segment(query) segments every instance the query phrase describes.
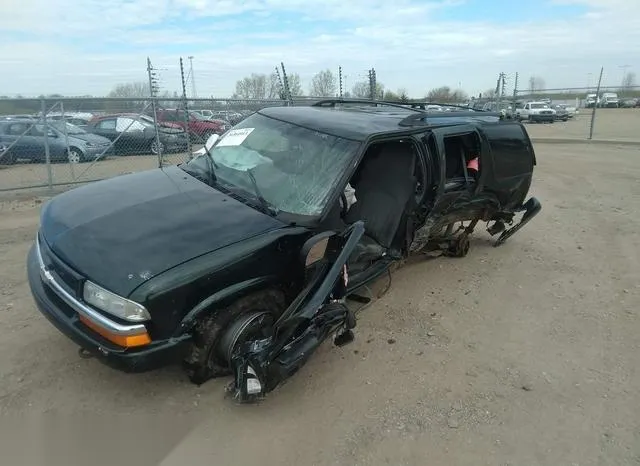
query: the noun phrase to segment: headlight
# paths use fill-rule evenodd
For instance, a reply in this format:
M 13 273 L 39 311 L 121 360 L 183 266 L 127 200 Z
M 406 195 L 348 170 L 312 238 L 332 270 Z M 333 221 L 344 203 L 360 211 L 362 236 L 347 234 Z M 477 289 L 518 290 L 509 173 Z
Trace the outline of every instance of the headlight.
M 88 147 L 98 147 L 98 144 L 96 144 L 91 142 L 87 142 L 84 144 Z
M 128 321 L 137 322 L 150 320 L 150 316 L 145 307 L 137 303 L 121 297 L 91 282 L 86 281 L 83 290 L 83 298 L 85 302 L 103 311 Z

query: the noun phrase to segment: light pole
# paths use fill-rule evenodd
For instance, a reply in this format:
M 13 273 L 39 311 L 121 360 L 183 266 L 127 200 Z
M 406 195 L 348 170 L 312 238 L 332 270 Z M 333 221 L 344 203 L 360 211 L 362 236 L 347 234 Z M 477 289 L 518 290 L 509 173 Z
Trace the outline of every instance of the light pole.
M 192 98 L 197 98 L 196 88 L 194 72 L 193 67 L 193 60 L 194 56 L 187 56 L 190 61 L 190 72 L 192 88 Z

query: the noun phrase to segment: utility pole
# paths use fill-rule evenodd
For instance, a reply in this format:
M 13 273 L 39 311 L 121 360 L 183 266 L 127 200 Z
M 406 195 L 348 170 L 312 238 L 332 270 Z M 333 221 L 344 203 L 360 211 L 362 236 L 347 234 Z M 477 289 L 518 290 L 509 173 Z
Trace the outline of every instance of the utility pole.
M 375 69 L 373 68 L 368 71 L 369 76 L 370 94 L 370 99 L 372 100 L 376 100 L 377 98 L 377 87 Z
M 278 89 L 278 94 L 281 100 L 286 100 L 286 97 L 284 91 L 284 87 L 280 73 L 279 69 L 276 65 L 275 70 L 276 74 L 278 82 L 277 81 Z
M 155 141 L 158 152 L 158 165 L 161 169 L 163 162 L 162 146 L 160 142 L 159 131 L 157 119 L 157 109 L 156 102 L 157 94 L 159 89 L 157 77 L 149 57 L 147 57 L 147 68 L 151 101 L 155 132 Z
M 515 115 L 515 111 L 517 103 L 518 83 L 519 78 L 519 74 L 517 71 L 515 75 L 514 89 L 513 93 L 512 114 Z
M 343 83 L 342 68 L 340 65 L 338 70 L 339 78 L 339 97 L 342 98 L 343 96 Z
M 592 139 L 595 122 L 596 115 L 597 101 L 600 91 L 601 84 L 603 73 L 603 67 L 601 67 L 601 69 L 600 73 L 596 90 L 596 104 L 594 105 L 591 117 L 590 128 L 589 137 L 590 141 Z
M 193 66 L 193 60 L 194 56 L 187 56 L 190 61 L 190 72 L 189 74 L 191 78 L 192 92 L 192 98 L 197 98 L 196 87 L 194 71 Z
M 281 65 L 283 76 L 284 89 L 286 97 L 290 104 L 292 105 L 293 103 L 292 97 L 286 73 L 285 67 L 283 62 L 281 62 Z

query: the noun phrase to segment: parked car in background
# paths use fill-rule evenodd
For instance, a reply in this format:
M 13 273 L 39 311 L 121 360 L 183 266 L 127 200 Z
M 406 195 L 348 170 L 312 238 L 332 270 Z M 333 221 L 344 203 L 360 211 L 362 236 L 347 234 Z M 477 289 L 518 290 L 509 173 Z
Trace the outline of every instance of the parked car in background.
M 587 94 L 586 98 L 585 99 L 585 108 L 592 108 L 596 106 L 598 104 L 599 100 L 596 94 Z
M 158 122 L 164 123 L 168 122 L 179 126 L 184 130 L 188 132 L 190 137 L 196 140 L 204 142 L 213 134 L 222 134 L 229 129 L 231 125 L 225 121 L 217 119 L 208 119 L 193 111 L 189 111 L 185 119 L 185 110 L 179 109 L 161 109 L 156 112 Z
M 86 128 L 88 122 L 95 116 L 91 113 L 85 112 L 66 112 L 62 113 L 58 112 L 51 112 L 47 114 L 47 120 L 63 120 L 76 126 L 82 128 Z
M 570 117 L 565 105 L 557 104 L 556 105 L 552 105 L 549 107 L 556 111 L 555 112 L 555 120 L 558 121 L 567 121 Z
M 188 146 L 187 136 L 183 129 L 175 125 L 155 125 L 153 119 L 145 115 L 135 114 L 113 114 L 94 117 L 87 126 L 88 131 L 105 137 L 113 142 L 116 154 L 156 154 L 173 151 L 178 152 L 187 150 Z M 156 128 L 158 134 L 159 144 L 156 137 Z
M 200 115 L 206 119 L 210 119 L 214 118 L 214 112 L 210 110 L 205 110 L 193 110 L 191 111 Z
M 556 118 L 556 111 L 550 107 L 546 102 L 526 102 L 522 108 L 516 108 L 516 120 L 526 120 L 532 122 L 546 122 L 553 123 Z
M 619 108 L 619 99 L 617 93 L 606 92 L 601 95 L 601 97 L 599 102 L 599 106 L 605 108 Z
M 232 125 L 236 125 L 246 117 L 242 114 L 234 111 L 223 110 L 219 111 L 213 112 L 212 118 L 216 118 L 227 121 Z
M 50 161 L 55 162 L 67 161 L 71 163 L 78 163 L 108 156 L 113 154 L 110 141 L 103 137 L 88 133 L 82 129 L 63 121 L 47 121 L 48 130 L 45 145 L 45 125 L 41 122 L 17 119 L 0 121 L 0 142 L 5 148 L 2 158 L 3 164 L 11 164 L 19 161 L 46 162 L 46 145 L 48 145 Z
M 634 98 L 626 98 L 628 99 L 623 99 L 620 103 L 620 107 L 625 108 L 633 108 L 637 106 L 640 101 L 640 99 Z

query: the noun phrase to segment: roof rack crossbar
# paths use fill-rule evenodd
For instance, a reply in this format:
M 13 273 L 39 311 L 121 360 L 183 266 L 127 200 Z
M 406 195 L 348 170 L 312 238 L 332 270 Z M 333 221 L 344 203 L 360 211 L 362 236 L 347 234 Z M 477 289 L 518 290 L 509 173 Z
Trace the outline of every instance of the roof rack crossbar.
M 341 98 L 328 98 L 316 102 L 311 106 L 320 107 L 334 107 L 338 104 L 366 104 L 376 106 L 383 106 L 399 108 L 416 112 L 423 114 L 424 110 L 409 107 L 405 104 L 394 102 L 390 102 L 382 100 L 361 99 Z
M 397 124 L 404 127 L 417 126 L 418 124 L 427 125 L 429 119 L 436 119 L 470 117 L 470 112 L 442 112 L 432 113 L 424 112 L 420 114 L 412 114 L 406 117 Z M 483 117 L 495 117 L 502 119 L 503 117 L 501 113 L 497 112 L 486 112 L 484 111 L 472 116 L 472 118 Z

